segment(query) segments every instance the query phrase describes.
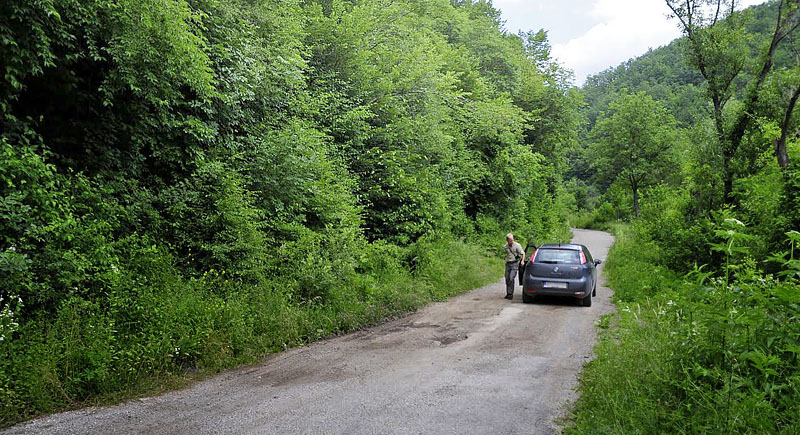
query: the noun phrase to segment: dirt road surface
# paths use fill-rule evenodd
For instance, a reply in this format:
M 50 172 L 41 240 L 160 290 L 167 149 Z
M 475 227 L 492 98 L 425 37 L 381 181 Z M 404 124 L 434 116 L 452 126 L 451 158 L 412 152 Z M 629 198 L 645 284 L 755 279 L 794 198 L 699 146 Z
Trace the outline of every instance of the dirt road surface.
M 436 303 L 408 316 L 377 327 L 278 354 L 256 365 L 230 370 L 183 390 L 157 397 L 133 400 L 118 406 L 86 409 L 53 415 L 8 429 L 6 434 L 406 434 L 548 434 L 560 432 L 557 423 L 576 396 L 577 375 L 590 356 L 595 339 L 594 326 L 601 315 L 611 312 L 610 290 L 600 285 L 592 307 L 584 308 L 570 300 L 548 299 L 523 305 L 518 288 L 513 301 L 504 300 L 504 284 L 500 281 L 442 303 Z M 586 244 L 594 256 L 604 260 L 613 241 L 610 234 L 574 229 L 574 242 Z

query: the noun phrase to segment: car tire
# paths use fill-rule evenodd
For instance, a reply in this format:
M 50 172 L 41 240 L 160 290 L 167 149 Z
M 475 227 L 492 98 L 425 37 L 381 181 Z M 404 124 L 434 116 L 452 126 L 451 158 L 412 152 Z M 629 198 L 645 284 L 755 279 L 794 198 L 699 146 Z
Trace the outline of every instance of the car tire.
M 523 291 L 522 295 L 522 299 L 523 303 L 532 303 L 535 301 L 535 297 L 526 295 Z
M 592 305 L 592 296 L 593 295 L 589 294 L 582 300 L 582 305 L 585 307 L 591 307 Z

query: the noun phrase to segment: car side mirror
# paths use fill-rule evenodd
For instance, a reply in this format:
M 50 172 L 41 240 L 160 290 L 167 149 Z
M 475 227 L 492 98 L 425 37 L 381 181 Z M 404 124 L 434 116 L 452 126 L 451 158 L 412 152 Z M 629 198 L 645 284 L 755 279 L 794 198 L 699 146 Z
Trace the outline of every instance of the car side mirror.
M 603 262 L 599 259 L 595 259 L 594 262 L 594 263 L 596 266 L 601 264 Z

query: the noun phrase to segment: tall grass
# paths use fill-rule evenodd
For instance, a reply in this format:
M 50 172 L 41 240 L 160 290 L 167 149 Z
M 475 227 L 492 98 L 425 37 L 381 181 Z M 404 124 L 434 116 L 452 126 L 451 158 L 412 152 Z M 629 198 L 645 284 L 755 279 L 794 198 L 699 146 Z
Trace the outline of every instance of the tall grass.
M 606 270 L 619 310 L 601 321 L 600 341 L 596 348 L 597 358 L 587 365 L 581 376 L 579 391 L 581 395 L 566 433 L 573 434 L 617 433 L 622 434 L 705 433 L 797 434 L 800 429 L 800 340 L 800 286 L 796 280 L 780 280 L 762 274 L 745 254 L 737 256 L 736 228 L 724 228 L 718 231 L 722 241 L 714 246 L 726 259 L 727 269 L 712 273 L 698 269 L 684 278 L 659 265 L 660 250 L 648 240 L 647 234 L 628 226 L 616 226 L 617 242 L 610 254 Z
M 293 284 L 278 279 L 258 285 L 224 288 L 225 280 L 163 281 L 154 286 L 109 294 L 107 305 L 91 302 L 76 296 L 62 304 L 55 319 L 41 319 L 24 324 L 13 339 L 0 341 L 0 426 L 6 426 L 43 413 L 93 403 L 106 403 L 179 385 L 186 380 L 204 376 L 225 368 L 256 361 L 267 354 L 373 324 L 418 308 L 432 300 L 441 300 L 498 279 L 502 274 L 502 261 L 494 252 L 462 242 L 449 240 L 417 244 L 403 249 L 376 244 L 369 248 L 357 273 L 325 281 L 330 287 L 324 301 L 293 299 L 286 287 Z

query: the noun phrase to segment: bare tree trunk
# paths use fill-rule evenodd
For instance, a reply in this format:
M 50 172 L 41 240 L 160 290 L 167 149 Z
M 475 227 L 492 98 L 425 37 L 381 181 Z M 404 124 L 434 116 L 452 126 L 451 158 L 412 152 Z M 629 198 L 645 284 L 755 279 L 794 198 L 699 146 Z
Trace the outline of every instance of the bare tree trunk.
M 724 203 L 729 205 L 733 204 L 733 199 L 732 195 L 734 176 L 733 170 L 730 166 L 734 156 L 733 152 L 723 148 L 722 156 L 723 160 L 723 199 Z
M 781 125 L 781 136 L 776 140 L 774 149 L 777 160 L 780 167 L 786 169 L 789 165 L 789 158 L 786 144 L 793 111 L 796 105 L 798 98 L 800 98 L 800 85 L 795 90 L 790 100 Z
M 723 191 L 723 200 L 725 204 L 732 204 L 732 191 L 734 175 L 731 169 L 731 163 L 735 153 L 735 149 L 730 142 L 725 132 L 721 101 L 715 93 L 712 97 L 714 108 L 714 119 L 718 142 L 722 153 Z
M 785 170 L 789 165 L 789 158 L 786 146 L 785 137 L 783 140 L 779 140 L 775 145 L 775 152 L 779 166 Z

